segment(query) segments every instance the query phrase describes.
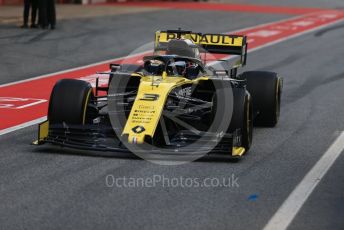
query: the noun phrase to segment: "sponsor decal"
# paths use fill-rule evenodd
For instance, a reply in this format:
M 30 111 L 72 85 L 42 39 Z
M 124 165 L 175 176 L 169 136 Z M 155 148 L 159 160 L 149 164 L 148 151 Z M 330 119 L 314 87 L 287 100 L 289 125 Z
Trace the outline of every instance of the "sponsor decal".
M 191 34 L 187 34 L 180 36 L 185 39 L 190 39 L 192 42 L 196 44 L 209 45 L 240 46 L 242 46 L 244 37 L 242 36 L 237 35 L 215 34 L 207 34 L 189 33 Z M 166 42 L 173 39 L 177 39 L 178 37 L 177 33 L 173 33 L 161 32 L 159 38 L 159 42 Z
M 136 127 L 132 128 L 132 131 L 135 133 L 139 134 L 145 131 L 145 128 L 142 126 L 134 126 Z
M 158 100 L 159 96 L 158 94 L 144 94 L 142 98 L 139 99 L 141 100 L 150 101 L 154 101 Z
M 174 92 L 177 97 L 177 98 L 181 98 L 190 97 L 192 92 L 191 87 L 185 87 L 185 88 L 178 90 Z

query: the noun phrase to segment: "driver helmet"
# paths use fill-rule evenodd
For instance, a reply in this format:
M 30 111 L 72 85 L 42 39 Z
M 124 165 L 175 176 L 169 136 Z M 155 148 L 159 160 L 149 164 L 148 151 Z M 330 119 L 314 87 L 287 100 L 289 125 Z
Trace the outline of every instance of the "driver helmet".
M 174 75 L 185 76 L 187 67 L 187 63 L 184 61 L 175 61 L 177 62 L 172 62 L 169 64 L 167 69 L 169 74 Z
M 153 75 L 161 75 L 163 73 L 165 64 L 162 61 L 153 59 L 154 60 L 149 60 L 144 63 L 144 69 L 149 73 Z

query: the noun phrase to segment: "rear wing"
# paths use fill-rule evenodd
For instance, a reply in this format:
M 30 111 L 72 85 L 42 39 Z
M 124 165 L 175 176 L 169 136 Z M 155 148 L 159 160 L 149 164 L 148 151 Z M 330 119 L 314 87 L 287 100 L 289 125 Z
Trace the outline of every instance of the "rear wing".
M 167 50 L 167 45 L 169 40 L 176 39 L 188 39 L 192 41 L 196 45 L 201 48 L 200 51 L 212 53 L 223 54 L 237 55 L 241 56 L 241 64 L 244 65 L 246 64 L 247 56 L 247 37 L 242 35 L 216 34 L 209 34 L 195 33 L 191 31 L 175 30 L 168 30 L 166 31 L 157 31 L 155 34 L 155 51 L 162 51 Z

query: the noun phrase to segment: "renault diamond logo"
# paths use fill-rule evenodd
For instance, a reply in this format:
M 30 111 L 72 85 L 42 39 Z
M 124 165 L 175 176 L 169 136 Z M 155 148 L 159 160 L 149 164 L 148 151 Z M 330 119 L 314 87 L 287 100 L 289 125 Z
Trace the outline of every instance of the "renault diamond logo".
M 132 131 L 135 133 L 139 134 L 145 131 L 145 128 L 142 126 L 134 126 L 136 127 L 132 128 Z

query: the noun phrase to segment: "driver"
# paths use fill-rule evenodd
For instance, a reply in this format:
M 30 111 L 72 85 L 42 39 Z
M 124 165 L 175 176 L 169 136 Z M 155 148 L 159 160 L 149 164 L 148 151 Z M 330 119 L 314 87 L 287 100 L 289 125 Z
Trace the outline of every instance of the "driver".
M 154 60 L 149 60 L 144 63 L 144 69 L 150 74 L 157 76 L 162 75 L 162 74 L 164 70 L 165 65 L 163 61 L 152 59 Z
M 200 71 L 198 64 L 192 62 L 184 61 L 175 61 L 177 62 L 173 62 L 168 65 L 167 70 L 168 75 L 181 76 L 189 79 L 193 79 L 197 78 Z
M 172 62 L 168 65 L 167 69 L 167 73 L 168 75 L 181 76 L 186 77 L 186 75 L 187 63 L 184 61 L 175 61 L 177 62 Z

